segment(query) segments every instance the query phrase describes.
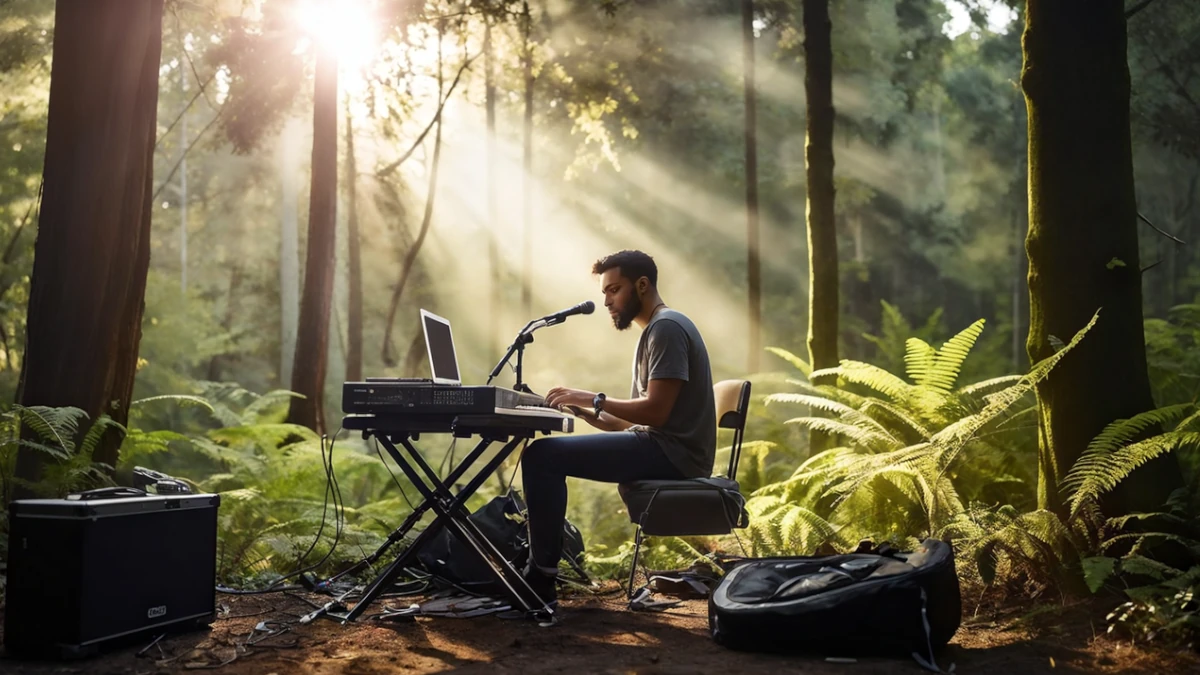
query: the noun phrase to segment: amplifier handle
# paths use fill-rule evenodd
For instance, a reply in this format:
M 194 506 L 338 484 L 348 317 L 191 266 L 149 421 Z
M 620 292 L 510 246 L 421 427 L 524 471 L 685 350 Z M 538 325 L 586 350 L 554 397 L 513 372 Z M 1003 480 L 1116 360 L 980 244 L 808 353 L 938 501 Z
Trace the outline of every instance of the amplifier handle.
M 111 499 L 120 498 L 150 496 L 146 491 L 135 488 L 119 486 L 113 487 L 100 488 L 68 495 L 66 499 L 83 501 L 88 500 Z

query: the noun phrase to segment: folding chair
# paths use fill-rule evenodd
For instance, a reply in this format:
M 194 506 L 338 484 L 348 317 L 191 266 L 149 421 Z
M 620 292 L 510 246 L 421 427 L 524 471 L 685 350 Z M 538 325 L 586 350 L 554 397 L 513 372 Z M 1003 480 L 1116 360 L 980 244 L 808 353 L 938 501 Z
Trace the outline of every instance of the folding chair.
M 736 478 L 751 391 L 751 382 L 744 380 L 725 380 L 714 385 L 718 428 L 733 429 L 733 440 L 727 472 L 724 476 L 678 480 L 645 480 L 619 484 L 618 491 L 627 508 L 631 522 L 636 525 L 635 550 L 630 572 L 628 597 L 632 604 L 635 591 L 634 583 L 643 536 L 692 536 L 730 534 L 735 528 L 745 528 L 748 524 L 748 518 Z

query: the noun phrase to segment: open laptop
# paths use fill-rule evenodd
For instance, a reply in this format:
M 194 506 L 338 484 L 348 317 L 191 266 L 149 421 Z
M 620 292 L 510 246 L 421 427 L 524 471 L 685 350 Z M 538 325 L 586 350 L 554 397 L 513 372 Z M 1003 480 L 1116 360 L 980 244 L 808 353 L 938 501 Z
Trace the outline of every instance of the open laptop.
M 420 313 L 433 382 L 437 384 L 458 386 L 462 384 L 450 321 L 427 310 L 421 308 Z

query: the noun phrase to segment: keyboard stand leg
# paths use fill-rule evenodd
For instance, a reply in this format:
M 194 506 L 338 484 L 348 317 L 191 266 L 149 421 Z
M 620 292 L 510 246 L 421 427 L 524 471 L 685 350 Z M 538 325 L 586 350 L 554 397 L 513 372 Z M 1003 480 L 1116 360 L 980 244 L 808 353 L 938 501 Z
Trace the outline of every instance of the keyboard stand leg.
M 519 437 L 509 440 L 497 455 L 456 495 L 452 495 L 449 489 L 436 475 L 405 436 L 400 442 L 429 479 L 431 485 L 427 485 L 409 462 L 405 461 L 390 439 L 380 438 L 381 442 L 397 462 L 404 473 L 425 498 L 420 506 L 422 510 L 434 509 L 438 516 L 386 570 L 369 585 L 361 598 L 345 616 L 345 622 L 353 621 L 363 614 L 367 608 L 395 579 L 427 541 L 446 525 L 485 562 L 517 603 L 527 611 L 537 611 L 552 618 L 554 613 L 533 591 L 523 578 L 465 516 L 465 502 L 524 439 Z M 451 475 L 455 478 L 460 477 L 494 439 L 484 438 Z
M 431 507 L 429 501 L 426 500 L 416 506 L 399 527 L 392 532 L 380 547 L 349 568 L 318 584 L 318 589 L 346 576 L 354 574 L 376 563 L 394 543 L 401 540 L 420 520 Z M 480 443 L 470 455 L 452 471 L 445 481 L 447 485 L 453 485 L 482 452 L 491 442 L 490 440 Z M 404 461 L 394 444 L 390 442 L 381 443 L 399 466 Z M 369 431 L 364 431 L 364 439 L 374 435 Z

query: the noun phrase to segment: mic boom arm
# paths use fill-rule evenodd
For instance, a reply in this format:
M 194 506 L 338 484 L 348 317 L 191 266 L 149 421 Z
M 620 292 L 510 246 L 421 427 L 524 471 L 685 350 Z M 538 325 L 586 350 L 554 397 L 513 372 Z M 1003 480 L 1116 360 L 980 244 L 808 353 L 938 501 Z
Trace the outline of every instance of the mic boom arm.
M 514 386 L 515 390 L 532 393 L 522 380 L 522 373 L 524 345 L 533 342 L 532 332 L 540 328 L 556 325 L 565 322 L 568 317 L 578 314 L 592 314 L 595 306 L 592 301 L 585 301 L 565 310 L 531 321 L 522 328 L 504 355 L 492 370 L 487 381 L 487 385 L 497 376 L 515 353 L 517 354 L 517 363 L 515 367 L 516 379 Z

